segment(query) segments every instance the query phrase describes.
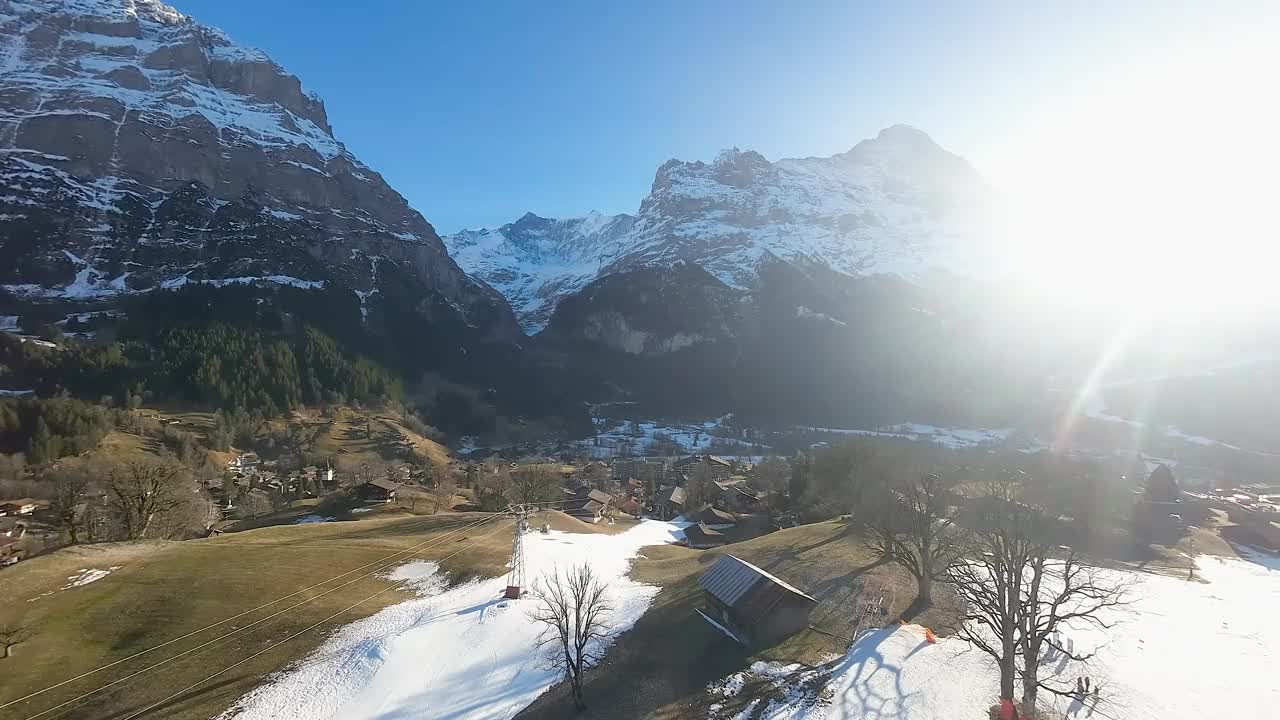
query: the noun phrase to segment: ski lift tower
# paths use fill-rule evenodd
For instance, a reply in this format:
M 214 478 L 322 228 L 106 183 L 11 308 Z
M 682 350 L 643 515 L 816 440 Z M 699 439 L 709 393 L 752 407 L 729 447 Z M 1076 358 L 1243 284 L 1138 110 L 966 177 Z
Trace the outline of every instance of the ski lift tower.
M 520 599 L 525 583 L 525 564 L 523 535 L 528 531 L 529 516 L 532 512 L 536 512 L 537 507 L 533 505 L 511 505 L 508 511 L 517 519 L 514 526 L 512 551 L 509 565 L 510 569 L 507 585 L 504 595 L 506 599 Z

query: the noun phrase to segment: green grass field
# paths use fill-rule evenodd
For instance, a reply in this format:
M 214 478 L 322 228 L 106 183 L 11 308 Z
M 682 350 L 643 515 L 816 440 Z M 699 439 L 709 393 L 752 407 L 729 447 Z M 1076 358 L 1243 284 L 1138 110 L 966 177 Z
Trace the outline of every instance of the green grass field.
M 466 513 L 418 517 L 401 515 L 348 522 L 272 527 L 187 542 L 92 545 L 67 548 L 0 571 L 0 625 L 25 626 L 32 638 L 12 649 L 13 657 L 0 661 L 0 705 L 46 687 L 246 611 L 243 617 L 2 710 L 0 718 L 23 720 L 305 600 L 316 599 L 233 636 L 47 714 L 39 718 L 123 718 L 329 616 L 334 619 L 140 717 L 205 719 L 221 712 L 270 673 L 313 650 L 331 630 L 409 596 L 396 588 L 348 610 L 352 604 L 392 585 L 386 579 L 360 576 L 415 558 L 438 559 L 467 548 L 442 564 L 453 578 L 503 575 L 510 546 L 509 520 L 497 519 L 450 537 L 447 533 L 485 516 Z M 91 584 L 63 589 L 69 578 L 84 569 L 103 569 L 120 568 Z M 253 612 L 255 607 L 317 584 L 313 589 Z M 434 543 L 384 561 L 387 556 L 434 539 Z M 324 581 L 372 563 L 369 567 L 328 583 Z
M 375 572 L 414 558 L 439 559 L 467 548 L 442 564 L 454 579 L 503 575 L 510 544 L 509 521 L 498 518 L 453 536 L 445 534 L 485 516 L 458 512 L 424 517 L 387 512 L 347 522 L 267 527 L 198 541 L 81 546 L 61 550 L 0 572 L 0 625 L 24 625 L 33 633 L 0 668 L 0 705 L 191 632 L 195 635 L 1 710 L 0 719 L 57 718 L 125 720 L 138 711 L 322 620 L 321 625 L 139 716 L 149 718 L 203 719 L 216 715 L 270 674 L 313 651 L 330 631 L 409 596 L 395 588 L 351 608 L 357 602 L 392 586 Z M 587 718 L 705 716 L 703 690 L 707 684 L 762 658 L 817 663 L 847 647 L 858 590 L 868 579 L 892 588 L 894 615 L 905 611 L 914 598 L 914 582 L 897 567 L 877 563 L 842 523 L 830 522 L 790 529 L 710 552 L 665 545 L 646 548 L 632 570 L 633 578 L 662 587 L 653 607 L 613 648 L 604 666 L 591 674 Z M 722 552 L 734 552 L 810 592 L 823 601 L 811 620 L 820 631 L 804 631 L 783 644 L 749 655 L 707 625 L 692 611 L 701 604 L 697 577 Z M 573 711 L 559 686 L 528 708 L 522 718 L 562 718 Z M 559 513 L 550 514 L 555 529 L 583 532 L 621 532 L 631 524 L 589 526 Z M 945 592 L 937 593 L 944 602 L 915 619 L 945 633 L 954 617 L 945 609 Z M 87 586 L 65 588 L 70 577 L 84 570 L 115 567 L 119 569 Z M 133 677 L 129 676 L 210 641 L 210 645 Z M 281 611 L 279 615 L 223 640 L 219 637 Z M 201 629 L 241 613 L 245 615 L 208 631 Z M 254 608 L 312 586 L 318 586 L 260 609 Z M 122 681 L 81 699 L 76 698 L 118 680 Z

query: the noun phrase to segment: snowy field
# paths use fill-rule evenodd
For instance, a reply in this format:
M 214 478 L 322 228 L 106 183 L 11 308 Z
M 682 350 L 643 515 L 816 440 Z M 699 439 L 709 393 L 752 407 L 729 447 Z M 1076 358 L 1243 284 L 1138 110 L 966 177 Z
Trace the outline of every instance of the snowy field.
M 439 720 L 479 720 L 512 718 L 558 680 L 533 646 L 541 629 L 527 614 L 537 606 L 532 596 L 515 602 L 501 599 L 506 578 L 473 581 L 447 590 L 433 562 L 413 561 L 393 570 L 389 579 L 406 581 L 420 595 L 339 630 L 309 657 L 274 676 L 270 682 L 246 695 L 222 717 L 240 720 L 340 718 L 346 720 L 404 720 L 424 718 Z M 643 546 L 675 542 L 683 525 L 649 520 L 619 535 L 561 533 L 530 533 L 526 538 L 527 571 L 531 586 L 552 569 L 589 561 L 608 586 L 608 597 L 614 608 L 611 634 L 615 636 L 631 627 L 647 610 L 659 588 L 637 583 L 625 577 L 631 561 Z
M 598 432 L 594 437 L 579 441 L 576 445 L 578 449 L 595 458 L 608 458 L 623 455 L 641 455 L 652 454 L 651 448 L 660 438 L 669 440 L 679 448 L 680 453 L 700 453 L 709 451 L 713 444 L 736 447 L 745 455 L 758 445 L 749 441 L 717 435 L 726 431 L 720 426 L 725 417 L 694 424 L 678 424 L 656 421 L 620 422 L 602 418 L 592 418 Z
M 1004 443 L 1012 432 L 1012 428 L 988 429 L 973 429 L 941 427 L 917 423 L 903 423 L 871 430 L 806 427 L 801 429 L 815 432 L 848 435 L 901 438 L 907 440 L 932 442 L 950 448 L 965 448 L 986 445 L 996 445 Z
M 1200 720 L 1213 717 L 1268 717 L 1280 710 L 1280 684 L 1275 675 L 1280 662 L 1280 559 L 1251 556 L 1255 562 L 1200 557 L 1198 575 L 1209 582 L 1189 582 L 1184 578 L 1140 574 L 1132 606 L 1114 615 L 1119 624 L 1107 631 L 1074 630 L 1063 635 L 1077 653 L 1098 652 L 1087 664 L 1064 663 L 1051 667 L 1069 682 L 1080 674 L 1089 675 L 1101 688 L 1098 707 L 1041 693 L 1042 706 L 1054 705 L 1068 718 L 1098 718 L 1102 720 Z M 791 674 L 786 667 L 759 663 L 748 675 L 776 686 L 785 701 L 755 702 L 736 717 L 766 720 L 984 720 L 998 693 L 998 673 L 989 657 L 954 637 L 932 645 L 925 642 L 921 627 L 909 626 L 868 633 L 834 664 L 824 694 L 804 687 L 816 677 L 812 671 Z M 741 673 L 711 687 L 708 692 L 726 697 L 741 689 L 748 673 Z M 713 709 L 712 718 L 725 717 Z

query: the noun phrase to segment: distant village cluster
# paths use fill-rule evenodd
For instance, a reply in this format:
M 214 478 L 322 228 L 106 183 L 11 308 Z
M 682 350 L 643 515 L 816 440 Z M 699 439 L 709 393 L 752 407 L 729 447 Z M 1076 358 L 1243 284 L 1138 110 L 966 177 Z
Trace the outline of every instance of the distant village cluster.
M 560 464 L 564 484 L 560 491 L 567 496 L 564 512 L 587 523 L 597 523 L 619 511 L 635 518 L 648 517 L 667 520 L 682 516 L 696 524 L 685 530 L 687 545 L 698 548 L 716 547 L 730 541 L 726 533 L 750 536 L 759 535 L 767 529 L 772 490 L 755 486 L 755 465 L 707 454 L 696 454 L 677 458 L 635 458 Z
M 392 503 L 419 511 L 418 498 L 440 510 L 503 510 L 508 502 L 537 502 L 585 523 L 613 522 L 623 516 L 668 520 L 681 515 L 696 523 L 686 533 L 689 546 L 703 548 L 761 534 L 779 519 L 770 513 L 786 490 L 777 487 L 779 478 L 767 483 L 757 476 L 756 464 L 707 454 L 603 460 L 560 461 L 542 456 L 509 463 L 493 459 L 482 462 L 452 461 L 444 473 L 411 463 L 393 464 L 377 469 L 338 472 L 331 466 L 301 466 L 286 456 L 267 461 L 252 451 L 231 458 L 220 481 L 206 489 L 218 502 L 224 519 L 210 527 L 213 534 L 235 529 L 237 512 L 244 502 L 256 502 L 266 510 L 338 496 L 365 510 Z M 525 474 L 539 474 L 543 479 L 530 485 L 518 479 Z M 445 484 L 450 500 L 442 500 L 440 490 Z

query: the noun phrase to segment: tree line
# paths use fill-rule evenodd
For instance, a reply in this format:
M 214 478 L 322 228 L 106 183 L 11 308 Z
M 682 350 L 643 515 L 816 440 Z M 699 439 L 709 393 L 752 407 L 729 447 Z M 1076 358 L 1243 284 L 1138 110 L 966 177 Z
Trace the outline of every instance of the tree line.
M 116 424 L 116 413 L 107 408 L 66 397 L 45 398 L 22 397 L 0 399 L 0 453 L 9 454 L 22 453 L 28 462 L 39 464 L 68 455 L 76 455 L 96 447 L 101 440 Z

